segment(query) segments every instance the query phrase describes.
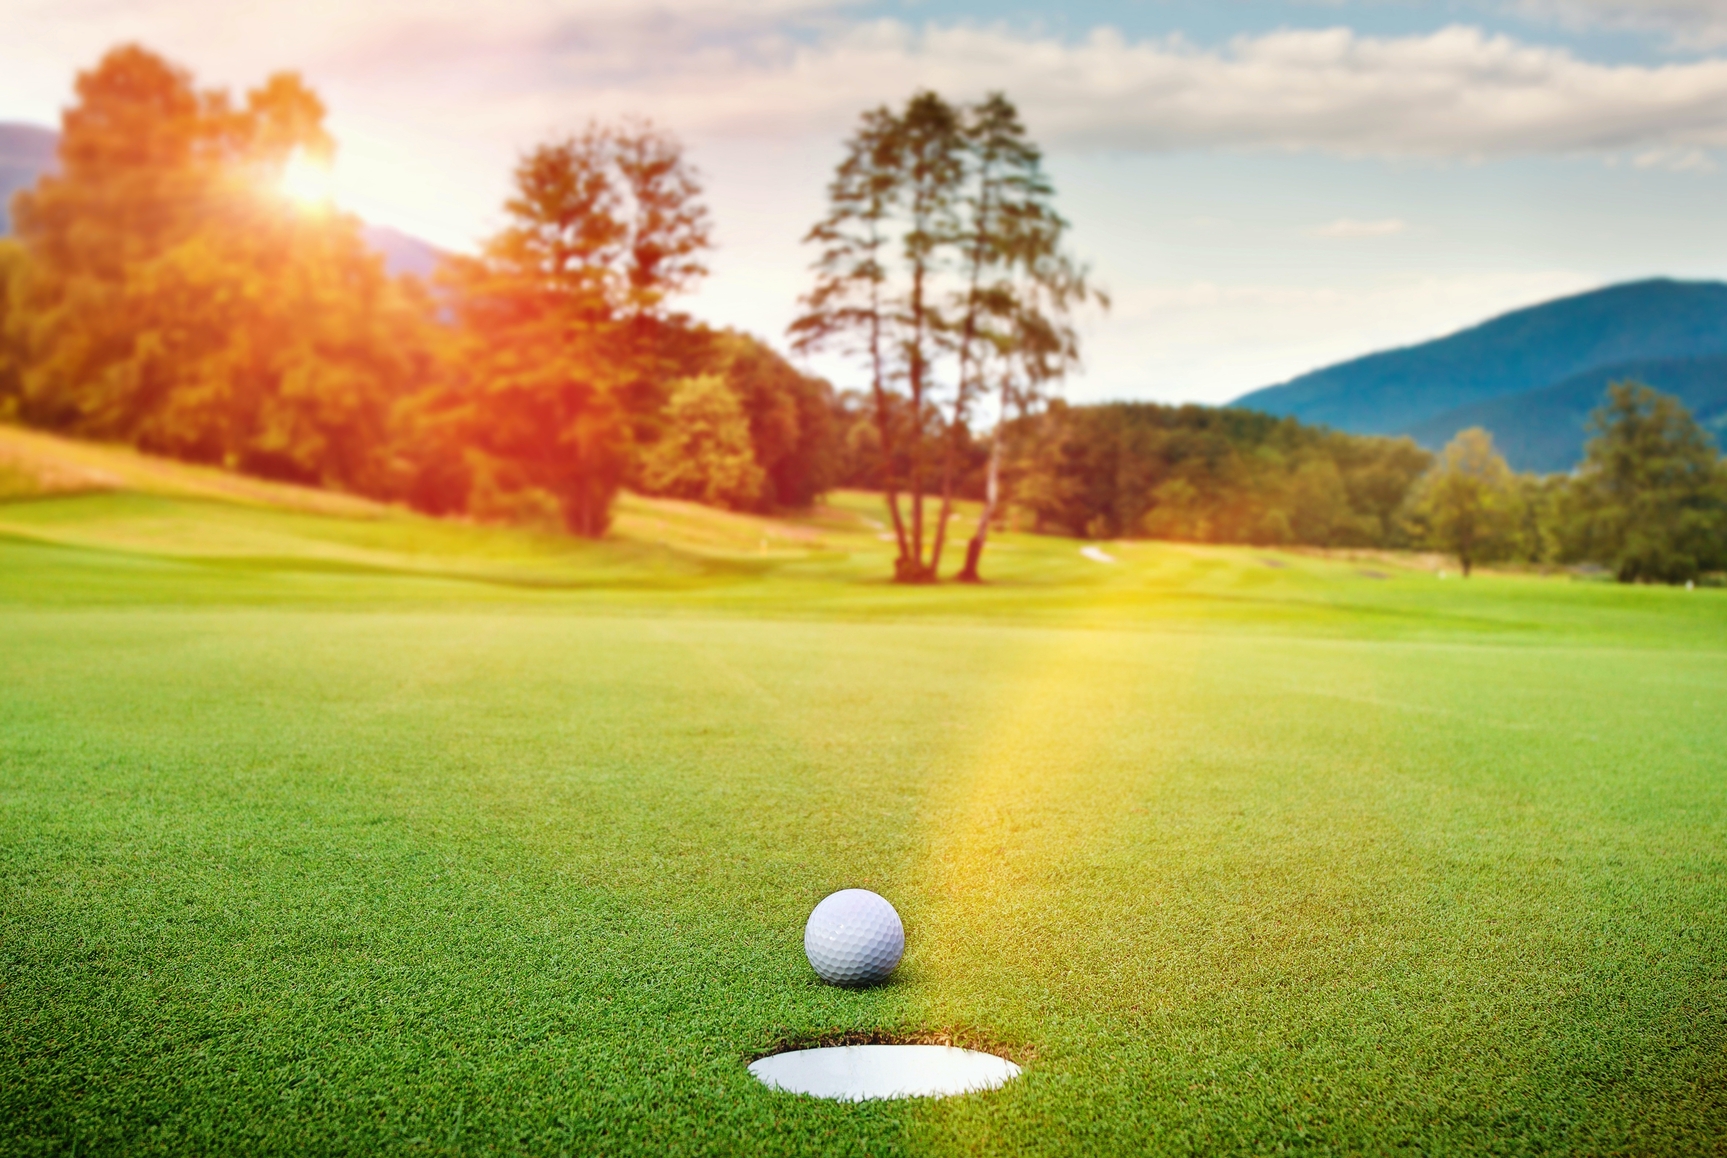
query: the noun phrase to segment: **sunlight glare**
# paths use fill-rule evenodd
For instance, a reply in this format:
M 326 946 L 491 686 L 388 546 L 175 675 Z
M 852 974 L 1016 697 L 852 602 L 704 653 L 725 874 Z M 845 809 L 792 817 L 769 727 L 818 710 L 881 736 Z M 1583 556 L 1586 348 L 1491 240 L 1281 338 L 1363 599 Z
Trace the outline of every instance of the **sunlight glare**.
M 279 185 L 281 193 L 290 200 L 305 208 L 324 208 L 331 202 L 333 190 L 333 174 L 329 163 L 296 151 L 284 167 Z

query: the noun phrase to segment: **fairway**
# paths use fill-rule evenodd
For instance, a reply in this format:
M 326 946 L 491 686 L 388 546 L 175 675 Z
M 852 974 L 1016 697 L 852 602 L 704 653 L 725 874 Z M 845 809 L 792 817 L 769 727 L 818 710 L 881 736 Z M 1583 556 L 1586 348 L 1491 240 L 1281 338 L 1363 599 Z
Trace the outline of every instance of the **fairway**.
M 611 543 L 433 522 L 378 508 L 295 505 L 289 492 L 211 493 L 199 471 L 114 482 L 0 504 L 0 1153 L 761 1154 L 1722 1153 L 1727 1130 L 1727 594 L 1488 574 L 1464 583 L 1419 567 L 1239 549 L 1122 542 L 1099 564 L 1068 540 L 1009 535 L 986 558 L 987 588 L 894 589 L 868 496 L 846 495 L 809 520 L 776 522 L 630 498 Z M 1002 1090 L 945 1100 L 838 1104 L 769 1092 L 744 1067 L 780 1045 L 848 1039 L 950 1040 L 995 1050 L 1025 1066 Z M 844 886 L 882 892 L 905 918 L 907 953 L 891 984 L 858 992 L 822 986 L 802 956 L 802 923 L 817 900 Z

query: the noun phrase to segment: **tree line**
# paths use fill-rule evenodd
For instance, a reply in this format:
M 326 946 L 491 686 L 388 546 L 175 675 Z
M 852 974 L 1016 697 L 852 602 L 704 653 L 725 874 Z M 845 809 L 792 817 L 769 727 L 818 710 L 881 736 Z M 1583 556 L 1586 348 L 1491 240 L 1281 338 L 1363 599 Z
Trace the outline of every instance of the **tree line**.
M 1635 381 L 1612 383 L 1603 406 L 1594 413 L 1584 463 L 1570 475 L 1515 475 L 1494 448 L 1490 434 L 1478 428 L 1461 431 L 1413 490 L 1408 505 L 1409 527 L 1417 542 L 1456 554 L 1466 577 L 1476 562 L 1511 561 L 1600 565 L 1622 582 L 1690 583 L 1727 569 L 1727 461 L 1679 400 Z
M 320 99 L 293 74 L 276 75 L 238 100 L 139 46 L 123 46 L 80 75 L 61 132 L 58 170 L 14 198 L 15 238 L 0 242 L 0 418 L 251 473 L 405 502 L 432 513 L 553 521 L 577 534 L 601 535 L 621 485 L 757 511 L 806 505 L 831 483 L 833 391 L 749 335 L 709 329 L 672 307 L 702 276 L 711 234 L 698 180 L 674 139 L 645 122 L 599 125 L 530 150 L 516 167 L 504 228 L 474 255 L 449 257 L 431 284 L 389 275 L 353 216 L 283 195 L 291 166 L 326 163 L 334 149 Z
M 137 45 L 118 47 L 77 79 L 75 104 L 64 114 L 58 170 L 15 198 L 16 239 L 0 243 L 0 418 L 260 475 L 373 495 L 439 514 L 558 523 L 577 535 L 602 535 L 621 486 L 750 511 L 805 507 L 831 485 L 863 476 L 885 491 L 898 547 L 896 579 L 927 583 L 939 573 L 951 511 L 982 448 L 984 495 L 997 495 L 1005 444 L 974 434 L 990 417 L 1033 412 L 1079 357 L 1070 311 L 1101 298 L 1069 254 L 1040 155 L 1005 96 L 956 107 L 930 91 L 864 114 L 830 185 L 830 210 L 807 237 L 817 250 L 816 281 L 790 334 L 795 349 L 857 355 L 871 384 L 863 411 L 750 335 L 710 330 L 674 306 L 703 277 L 712 235 L 698 177 L 671 136 L 642 121 L 595 126 L 530 150 L 515 167 L 505 226 L 473 255 L 450 255 L 430 284 L 389 275 L 350 215 L 283 196 L 284 177 L 297 165 L 327 162 L 334 149 L 320 99 L 293 74 L 278 75 L 238 99 Z M 973 532 L 962 577 L 977 579 L 989 512 Z
M 1382 546 L 1396 539 L 1400 506 L 1416 479 L 1428 469 L 1433 457 L 1408 440 L 1342 434 L 1255 412 L 1188 405 L 1114 403 L 1079 407 L 1053 406 L 1044 414 L 1016 419 L 1006 430 L 1012 503 L 1036 529 L 1092 538 L 1144 536 L 1205 542 L 1334 546 Z
M 1032 530 L 1090 538 L 1146 537 L 1200 542 L 1439 550 L 1456 556 L 1465 577 L 1480 563 L 1595 564 L 1624 581 L 1683 583 L 1727 569 L 1727 461 L 1679 401 L 1636 382 L 1613 383 L 1594 418 L 1585 460 L 1575 473 L 1545 476 L 1514 473 L 1481 428 L 1464 430 L 1436 456 L 1407 439 L 1348 435 L 1250 411 L 1136 403 L 1051 408 L 1006 424 L 1008 508 Z
M 839 393 L 750 335 L 706 327 L 675 306 L 703 278 L 712 235 L 699 180 L 674 138 L 644 121 L 598 124 L 527 151 L 515 168 L 503 228 L 472 255 L 450 255 L 430 283 L 390 276 L 351 215 L 282 195 L 292 166 L 327 162 L 334 148 L 317 94 L 286 73 L 236 99 L 139 46 L 124 46 L 81 75 L 60 136 L 60 168 L 14 199 L 15 239 L 0 240 L 0 419 L 131 444 L 155 453 L 402 502 L 433 514 L 558 525 L 578 535 L 603 535 L 620 487 L 741 510 L 805 508 L 835 485 L 882 491 L 901 583 L 937 580 L 956 499 L 978 499 L 982 510 L 953 579 L 977 581 L 990 528 L 1010 520 L 1050 534 L 1329 547 L 1428 547 L 1455 552 L 1466 575 L 1478 561 L 1597 562 L 1622 579 L 1681 582 L 1727 567 L 1727 475 L 1710 440 L 1677 402 L 1631 383 L 1614 386 L 1582 468 L 1570 476 L 1516 476 L 1481 431 L 1467 431 L 1436 457 L 1406 439 L 1353 436 L 1241 410 L 1131 403 L 1067 407 L 1055 395 L 1081 358 L 1075 315 L 1109 303 L 1071 252 L 1040 152 L 1003 94 L 956 106 L 930 91 L 863 113 L 828 186 L 828 209 L 808 234 L 814 277 L 789 334 L 794 350 L 849 359 L 866 386 Z

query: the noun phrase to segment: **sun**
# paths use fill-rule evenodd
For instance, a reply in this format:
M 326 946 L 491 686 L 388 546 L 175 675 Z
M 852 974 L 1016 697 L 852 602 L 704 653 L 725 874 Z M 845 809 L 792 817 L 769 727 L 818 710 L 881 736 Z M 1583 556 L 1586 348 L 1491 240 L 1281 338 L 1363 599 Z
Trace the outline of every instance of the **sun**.
M 279 190 L 286 198 L 306 208 L 322 208 L 328 206 L 332 198 L 333 186 L 333 173 L 328 163 L 303 152 L 295 152 L 284 167 L 279 183 Z

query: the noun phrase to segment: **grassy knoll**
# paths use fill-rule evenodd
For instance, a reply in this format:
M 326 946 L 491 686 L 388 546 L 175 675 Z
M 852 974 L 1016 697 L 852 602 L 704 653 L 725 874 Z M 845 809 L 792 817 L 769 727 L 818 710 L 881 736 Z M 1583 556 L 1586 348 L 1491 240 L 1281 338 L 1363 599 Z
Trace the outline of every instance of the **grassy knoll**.
M 1066 541 L 1008 536 L 984 590 L 892 588 L 868 500 L 846 495 L 815 518 L 779 523 L 630 499 L 611 543 L 450 524 L 288 490 L 220 493 L 226 477 L 144 462 L 151 474 L 41 442 L 0 519 L 0 1153 L 1263 1153 L 1268 1152 L 1721 1153 L 1727 1139 L 1727 595 L 1512 577 L 1443 581 L 1422 570 L 1258 551 L 1122 543 L 1097 564 Z M 1027 1063 L 1025 1078 L 995 1093 L 945 1101 L 842 1106 L 770 1094 L 742 1066 L 777 1043 L 850 1031 L 943 1033 L 1000 1047 Z M 909 952 L 893 984 L 859 994 L 819 986 L 801 957 L 800 926 L 816 899 L 847 884 L 878 888 L 905 914 Z M 44 461 L 75 452 L 113 479 L 40 486 Z

